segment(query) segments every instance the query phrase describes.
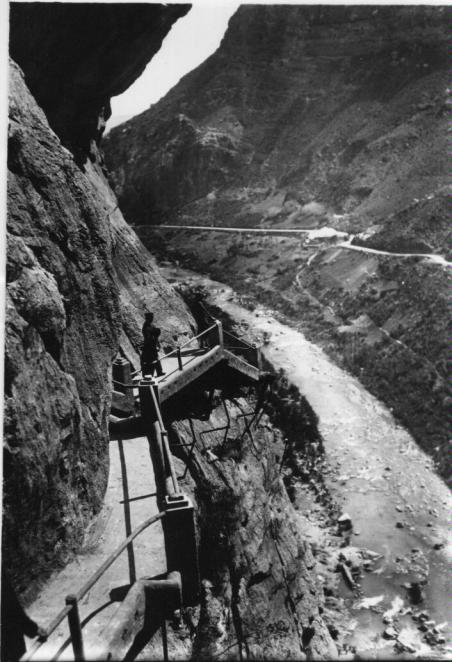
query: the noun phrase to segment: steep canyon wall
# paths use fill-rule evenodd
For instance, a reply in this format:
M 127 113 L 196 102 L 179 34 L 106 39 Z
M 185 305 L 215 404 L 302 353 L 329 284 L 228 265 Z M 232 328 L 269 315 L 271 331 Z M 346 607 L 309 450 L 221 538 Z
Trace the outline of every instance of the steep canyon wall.
M 58 6 L 52 5 L 13 5 L 11 11 L 11 61 L 9 86 L 7 262 L 5 363 L 4 474 L 3 561 L 19 591 L 29 596 L 46 574 L 82 543 L 85 525 L 101 505 L 108 475 L 108 420 L 111 392 L 111 363 L 120 349 L 136 362 L 144 310 L 153 310 L 167 340 L 194 329 L 189 311 L 157 272 L 153 259 L 125 223 L 102 172 L 101 157 L 95 142 L 99 135 L 99 117 L 104 117 L 110 96 L 125 88 L 139 75 L 176 18 L 187 12 L 188 6 L 142 6 L 132 8 L 97 6 Z M 123 50 L 129 24 L 131 28 L 129 54 Z
M 45 5 L 14 6 L 11 18 L 11 61 L 8 154 L 7 294 L 5 380 L 3 561 L 22 600 L 31 599 L 50 572 L 68 560 L 83 543 L 86 525 L 101 507 L 108 476 L 108 420 L 111 392 L 111 363 L 119 351 L 137 365 L 144 311 L 154 311 L 166 345 L 194 332 L 197 324 L 184 303 L 158 272 L 154 260 L 125 221 L 103 173 L 102 155 L 96 141 L 108 111 L 108 97 L 130 83 L 161 42 L 172 21 L 187 7 L 139 5 L 125 22 L 124 7 L 109 10 L 71 7 L 68 14 Z M 251 405 L 238 395 L 228 406 L 233 425 L 226 438 L 217 433 L 207 435 L 211 453 L 221 455 L 222 463 L 211 462 L 202 442 L 196 447 L 185 485 L 197 504 L 204 594 L 185 651 L 207 659 L 227 648 L 236 657 L 335 655 L 336 650 L 325 619 L 323 592 L 315 577 L 316 563 L 288 496 L 282 467 L 285 445 L 282 434 L 264 417 L 251 439 L 235 417 Z M 173 416 L 172 444 L 185 440 L 191 432 L 182 404 L 179 416 Z M 194 420 L 195 434 L 225 423 L 223 408 L 215 406 L 209 421 Z M 121 41 L 127 37 L 127 23 L 133 27 L 129 61 Z M 153 34 L 150 44 L 142 51 L 144 34 Z M 297 442 L 302 453 L 303 431 L 297 427 Z
M 273 214 L 300 220 L 302 207 L 314 199 L 337 214 L 354 212 L 354 222 L 365 225 L 405 207 L 412 199 L 445 185 L 447 173 L 444 130 L 447 119 L 447 9 L 443 7 L 393 7 L 261 6 L 241 7 L 232 18 L 219 50 L 197 69 L 186 76 L 161 102 L 112 131 L 105 139 L 106 160 L 126 218 L 132 224 L 151 223 L 166 217 L 224 224 L 252 223 L 266 218 L 271 205 Z

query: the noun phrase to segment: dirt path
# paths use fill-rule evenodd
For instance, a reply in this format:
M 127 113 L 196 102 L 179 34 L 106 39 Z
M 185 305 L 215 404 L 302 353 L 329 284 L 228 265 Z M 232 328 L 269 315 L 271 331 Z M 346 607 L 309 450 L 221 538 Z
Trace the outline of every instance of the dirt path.
M 379 600 L 377 613 L 371 613 L 368 608 L 355 609 L 358 626 L 355 644 L 362 650 L 377 646 L 385 627 L 381 619 L 381 612 L 388 609 L 395 599 L 406 608 L 410 603 L 408 590 L 401 585 L 426 580 L 421 606 L 440 627 L 441 635 L 452 641 L 452 616 L 449 598 L 452 588 L 450 568 L 452 559 L 451 516 L 452 497 L 448 489 L 435 472 L 431 461 L 417 446 L 407 431 L 398 425 L 387 408 L 374 397 L 352 376 L 333 364 L 323 351 L 296 331 L 279 323 L 271 313 L 260 307 L 253 313 L 234 303 L 234 294 L 231 289 L 185 270 L 175 271 L 168 268 L 166 276 L 178 277 L 208 287 L 212 302 L 256 334 L 271 333 L 271 340 L 264 348 L 264 353 L 276 369 L 283 368 L 290 379 L 307 398 L 319 418 L 319 428 L 324 440 L 326 456 L 333 471 L 325 477 L 330 493 L 352 519 L 355 533 L 352 544 L 381 554 L 381 561 L 375 571 L 365 575 L 362 584 L 364 595 Z M 403 624 L 404 638 L 419 655 L 431 654 L 414 622 L 409 617 Z M 351 608 L 357 605 L 356 596 L 344 589 L 344 596 Z
M 352 244 L 353 236 L 351 236 L 348 240 L 337 244 L 337 246 L 346 249 L 371 254 L 407 258 L 422 258 L 441 266 L 452 267 L 452 263 L 447 261 L 443 256 L 434 254 L 420 253 L 405 253 L 393 252 L 369 248 L 368 247 Z
M 337 238 L 336 239 L 345 239 L 339 242 L 335 245 L 342 248 L 371 254 L 407 258 L 423 258 L 431 262 L 441 266 L 452 267 L 452 263 L 447 261 L 443 256 L 434 254 L 393 252 L 369 248 L 364 246 L 357 245 L 350 243 L 354 240 L 355 236 L 326 226 L 319 228 L 250 228 L 228 227 L 198 226 L 184 225 L 157 225 L 153 226 L 136 226 L 137 229 L 143 228 L 152 229 L 170 229 L 232 233 L 236 232 L 240 233 L 282 236 L 287 235 L 307 235 L 308 240 Z M 316 254 L 310 257 L 308 263 L 314 259 Z
M 78 590 L 95 572 L 131 531 L 145 520 L 158 512 L 155 496 L 154 476 L 147 438 L 141 438 L 110 442 L 110 472 L 104 507 L 91 528 L 82 552 L 62 570 L 53 574 L 27 612 L 41 625 L 46 626 L 64 606 L 65 596 Z M 120 600 L 124 597 L 124 590 L 137 578 L 156 575 L 166 571 L 166 564 L 161 523 L 157 522 L 143 532 L 120 556 L 80 603 L 80 616 L 82 623 L 86 659 L 91 659 L 95 656 L 100 633 L 116 611 Z M 49 660 L 56 651 L 64 649 L 59 660 L 73 660 L 72 648 L 68 641 L 67 618 L 32 659 L 37 660 Z

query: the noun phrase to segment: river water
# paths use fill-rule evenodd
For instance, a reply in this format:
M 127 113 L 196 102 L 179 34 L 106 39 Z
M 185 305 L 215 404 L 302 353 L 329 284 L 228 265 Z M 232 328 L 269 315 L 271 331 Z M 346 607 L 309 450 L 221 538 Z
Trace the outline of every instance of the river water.
M 451 515 L 452 497 L 447 487 L 435 472 L 431 459 L 422 452 L 407 431 L 396 422 L 388 409 L 365 389 L 357 379 L 335 365 L 322 350 L 297 331 L 279 322 L 272 311 L 259 307 L 252 312 L 238 305 L 239 299 L 229 287 L 188 270 L 174 267 L 166 267 L 161 269 L 170 282 L 185 282 L 207 288 L 211 302 L 222 309 L 237 323 L 258 336 L 270 336 L 269 342 L 263 346 L 263 353 L 276 369 L 282 368 L 292 383 L 297 386 L 316 412 L 330 470 L 324 478 L 331 495 L 353 522 L 352 545 L 379 554 L 379 560 L 360 582 L 364 601 L 343 584 L 341 594 L 355 619 L 356 627 L 350 641 L 359 650 L 380 650 L 395 643 L 382 635 L 389 625 L 383 623 L 382 615 L 392 608 L 397 617 L 395 623 L 398 637 L 413 656 L 446 658 L 452 655 L 451 566 L 452 558 Z M 419 622 L 412 619 L 421 611 L 446 641 L 445 646 L 430 649 L 418 628 Z M 416 605 L 408 586 L 422 581 L 422 601 Z

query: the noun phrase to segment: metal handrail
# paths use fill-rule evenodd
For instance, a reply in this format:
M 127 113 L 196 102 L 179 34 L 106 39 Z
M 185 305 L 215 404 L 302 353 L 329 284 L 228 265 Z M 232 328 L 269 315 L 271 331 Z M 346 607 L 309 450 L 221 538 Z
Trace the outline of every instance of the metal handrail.
M 180 352 L 180 350 L 196 340 L 200 339 L 204 335 L 210 332 L 216 328 L 218 328 L 218 324 L 216 323 L 206 329 L 199 334 L 191 338 L 184 343 L 168 353 L 161 356 L 148 364 L 152 365 L 156 364 L 162 360 Z M 138 370 L 131 374 L 131 376 L 138 374 L 141 370 Z
M 182 349 L 184 347 L 196 340 L 200 338 L 204 335 L 216 328 L 217 328 L 217 323 L 216 323 L 209 327 L 199 334 L 193 337 L 181 345 L 180 344 L 177 348 L 162 356 L 159 360 L 167 358 L 172 355 L 177 353 L 177 351 Z
M 191 357 L 183 363 L 179 368 L 179 366 L 170 372 L 164 373 L 166 378 L 167 378 L 176 373 L 183 371 L 190 363 L 198 358 L 198 356 L 194 355 L 188 355 Z M 209 350 L 206 350 L 205 354 L 203 354 L 203 356 L 213 349 L 215 348 L 209 348 Z
M 248 348 L 252 349 L 256 349 L 257 348 L 253 345 L 235 335 L 228 331 L 224 330 L 223 333 L 228 336 L 234 340 L 236 340 L 244 345 Z
M 219 326 L 222 323 L 217 321 L 212 325 L 199 334 L 190 339 L 170 352 L 159 357 L 150 363 L 151 366 L 169 357 L 180 353 L 181 349 L 210 332 Z M 229 349 L 248 349 L 256 352 L 258 351 L 256 347 L 244 340 L 236 336 L 228 331 L 222 330 L 222 334 L 226 335 L 241 344 L 241 346 L 229 346 Z M 169 373 L 169 374 L 173 374 L 173 372 L 177 372 L 177 369 Z M 220 342 L 219 344 L 224 346 L 224 342 Z M 134 375 L 140 371 L 135 371 Z M 189 362 L 187 360 L 186 366 Z
M 106 560 L 88 581 L 82 587 L 75 595 L 71 596 L 72 603 L 63 608 L 45 629 L 45 637 L 39 637 L 20 659 L 20 662 L 27 662 L 34 654 L 45 642 L 63 620 L 73 609 L 77 604 L 100 578 L 119 556 L 130 543 L 145 529 L 152 524 L 165 517 L 166 513 L 164 510 L 149 518 L 136 528 L 131 533 Z
M 179 488 L 175 469 L 168 441 L 168 434 L 163 423 L 160 409 L 154 389 L 152 385 L 149 386 L 154 406 L 157 416 L 158 423 L 160 428 L 160 433 L 166 462 L 167 462 L 173 487 L 175 494 L 179 493 Z

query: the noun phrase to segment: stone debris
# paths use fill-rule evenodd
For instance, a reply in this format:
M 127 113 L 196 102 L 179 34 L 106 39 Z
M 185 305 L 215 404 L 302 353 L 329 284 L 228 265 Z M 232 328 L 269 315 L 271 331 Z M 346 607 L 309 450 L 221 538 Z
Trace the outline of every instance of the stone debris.
M 356 588 L 356 583 L 354 580 L 350 570 L 347 565 L 343 563 L 339 563 L 338 567 L 344 578 L 344 579 L 349 587 L 353 590 Z
M 347 531 L 352 529 L 353 527 L 352 520 L 349 514 L 347 513 L 343 513 L 338 519 L 338 523 L 341 530 L 343 531 Z
M 365 598 L 362 599 L 353 605 L 353 609 L 369 609 L 376 606 L 384 600 L 384 595 L 382 595 Z
M 425 581 L 420 582 L 415 580 L 414 582 L 401 584 L 403 587 L 407 589 L 409 600 L 414 604 L 418 604 L 424 601 L 424 595 L 422 589 L 422 585 L 425 584 Z
M 397 632 L 393 626 L 390 626 L 386 628 L 383 633 L 383 636 L 388 639 L 393 639 L 397 638 Z
M 392 620 L 400 612 L 404 604 L 404 600 L 397 595 L 392 602 L 390 607 L 383 615 L 383 620 L 385 623 L 385 619 Z

